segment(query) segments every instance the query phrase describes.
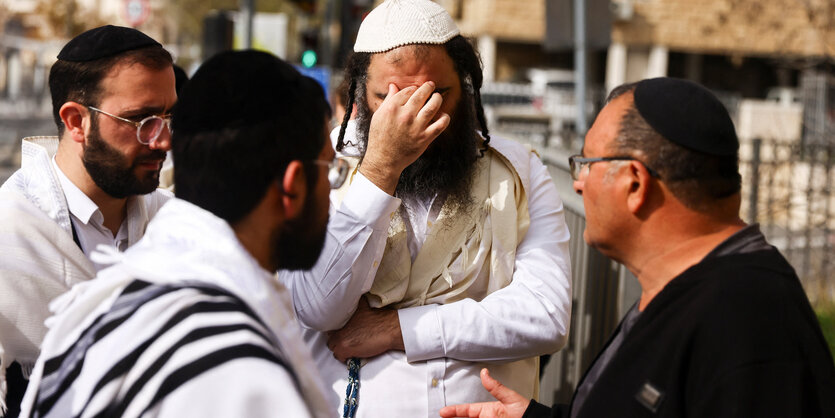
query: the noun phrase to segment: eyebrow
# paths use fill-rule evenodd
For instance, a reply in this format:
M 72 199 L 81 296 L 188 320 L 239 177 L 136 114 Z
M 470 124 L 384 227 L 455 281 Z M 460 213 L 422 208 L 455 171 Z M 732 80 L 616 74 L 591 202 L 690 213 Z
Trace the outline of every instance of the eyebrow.
M 146 107 L 142 107 L 131 109 L 125 110 L 123 114 L 127 118 L 145 115 L 166 115 L 171 113 L 171 109 L 165 109 L 159 106 L 150 106 Z
M 442 95 L 448 92 L 451 88 L 452 87 L 443 87 L 441 88 L 437 88 L 432 92 L 434 93 L 438 93 Z M 382 93 L 378 92 L 374 94 L 378 99 L 383 100 L 387 97 L 387 93 Z

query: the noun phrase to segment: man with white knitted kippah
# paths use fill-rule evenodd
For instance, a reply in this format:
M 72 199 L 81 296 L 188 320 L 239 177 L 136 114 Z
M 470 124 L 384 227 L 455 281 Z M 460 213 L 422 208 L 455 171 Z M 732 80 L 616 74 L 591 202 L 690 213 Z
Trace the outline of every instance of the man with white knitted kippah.
M 538 356 L 560 350 L 566 342 L 571 304 L 568 234 L 561 201 L 547 170 L 538 157 L 523 145 L 489 135 L 481 103 L 482 72 L 477 54 L 442 7 L 428 0 L 388 0 L 373 10 L 363 22 L 345 73 L 349 83 L 349 106 L 357 104 L 357 119 L 348 118 L 331 134 L 337 150 L 355 165 L 345 185 L 332 193 L 333 212 L 326 246 L 318 263 L 309 273 L 279 272 L 292 294 L 295 308 L 326 384 L 332 387 L 331 406 L 343 416 L 437 416 L 443 405 L 492 399 L 480 383 L 479 371 L 483 367 L 525 396 L 538 396 Z

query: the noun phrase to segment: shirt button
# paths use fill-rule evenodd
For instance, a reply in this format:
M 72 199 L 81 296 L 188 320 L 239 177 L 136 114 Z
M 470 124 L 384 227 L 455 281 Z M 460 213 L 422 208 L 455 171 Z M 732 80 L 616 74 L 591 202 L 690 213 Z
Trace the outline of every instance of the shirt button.
M 431 382 L 431 386 L 433 387 L 437 387 L 438 385 L 438 380 L 434 378 L 433 378 Z
M 379 262 L 375 260 L 373 263 L 373 267 L 375 268 L 378 267 L 379 263 Z
M 430 220 L 428 223 L 427 221 L 427 226 L 430 227 L 432 226 L 432 222 Z

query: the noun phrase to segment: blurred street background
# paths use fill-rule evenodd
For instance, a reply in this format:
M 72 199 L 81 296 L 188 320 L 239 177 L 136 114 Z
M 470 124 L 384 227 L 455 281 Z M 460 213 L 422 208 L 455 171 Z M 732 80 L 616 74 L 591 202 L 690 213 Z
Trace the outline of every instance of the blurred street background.
M 835 348 L 835 66 L 835 0 L 437 0 L 457 21 L 463 33 L 477 45 L 484 67 L 483 99 L 491 132 L 533 145 L 548 165 L 565 202 L 572 242 L 574 308 L 569 345 L 551 359 L 544 371 L 541 402 L 568 401 L 576 382 L 639 293 L 638 284 L 628 271 L 586 246 L 582 239 L 584 220 L 582 200 L 572 192 L 566 157 L 580 152 L 585 134 L 609 90 L 619 84 L 657 76 L 681 77 L 698 82 L 713 90 L 732 114 L 741 142 L 741 167 L 743 178 L 743 220 L 760 224 L 769 241 L 783 252 L 797 271 L 818 314 L 831 345 Z M 341 69 L 363 16 L 380 1 L 370 0 L 0 0 L 0 183 L 20 165 L 20 138 L 29 135 L 56 135 L 47 83 L 50 66 L 66 41 L 85 30 L 106 24 L 136 27 L 164 44 L 189 75 L 211 55 L 226 49 L 253 48 L 270 51 L 319 81 L 330 95 L 342 79 Z

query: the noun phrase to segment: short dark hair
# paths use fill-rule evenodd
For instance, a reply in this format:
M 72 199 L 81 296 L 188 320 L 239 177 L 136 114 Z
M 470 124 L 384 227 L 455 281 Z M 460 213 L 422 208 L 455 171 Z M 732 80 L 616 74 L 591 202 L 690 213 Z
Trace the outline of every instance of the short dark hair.
M 612 151 L 620 155 L 628 155 L 638 158 L 651 168 L 656 171 L 672 193 L 688 208 L 699 211 L 706 211 L 718 200 L 729 197 L 739 192 L 741 188 L 741 178 L 738 165 L 738 154 L 727 156 L 711 155 L 683 147 L 667 139 L 657 132 L 641 115 L 634 105 L 633 101 L 622 118 L 618 135 L 614 142 Z M 638 83 L 630 83 L 615 87 L 606 100 L 606 104 L 624 94 L 634 91 Z
M 52 66 L 49 76 L 49 86 L 52 98 L 53 118 L 58 129 L 59 137 L 63 135 L 65 127 L 59 115 L 60 108 L 68 101 L 72 101 L 91 106 L 97 106 L 101 98 L 101 80 L 105 78 L 111 69 L 118 64 L 130 64 L 137 63 L 156 70 L 160 70 L 174 64 L 171 55 L 163 48 L 159 46 L 149 46 L 90 61 L 80 62 L 57 60 Z
M 483 107 L 480 92 L 483 82 L 483 74 L 479 55 L 469 40 L 459 34 L 442 45 L 453 62 L 462 87 L 462 96 L 472 96 L 476 117 L 481 129 L 481 134 L 484 138 L 482 149 L 486 150 L 489 144 L 490 138 Z M 346 113 L 343 119 L 336 148 L 340 152 L 344 146 L 343 139 L 351 114 L 350 110 L 355 102 L 358 106 L 358 113 L 367 115 L 368 109 L 365 96 L 368 70 L 372 54 L 364 52 L 354 52 L 348 58 L 345 73 L 345 79 L 349 80 Z
M 260 201 L 277 179 L 281 179 L 288 164 L 293 160 L 314 161 L 324 147 L 326 123 L 330 110 L 321 86 L 311 78 L 303 76 L 289 64 L 268 53 L 250 50 L 246 51 L 229 51 L 218 54 L 202 65 L 187 84 L 173 112 L 172 131 L 172 150 L 175 167 L 174 174 L 177 196 L 209 211 L 232 224 L 246 216 Z M 304 164 L 308 187 L 312 188 L 319 176 L 316 164 Z

